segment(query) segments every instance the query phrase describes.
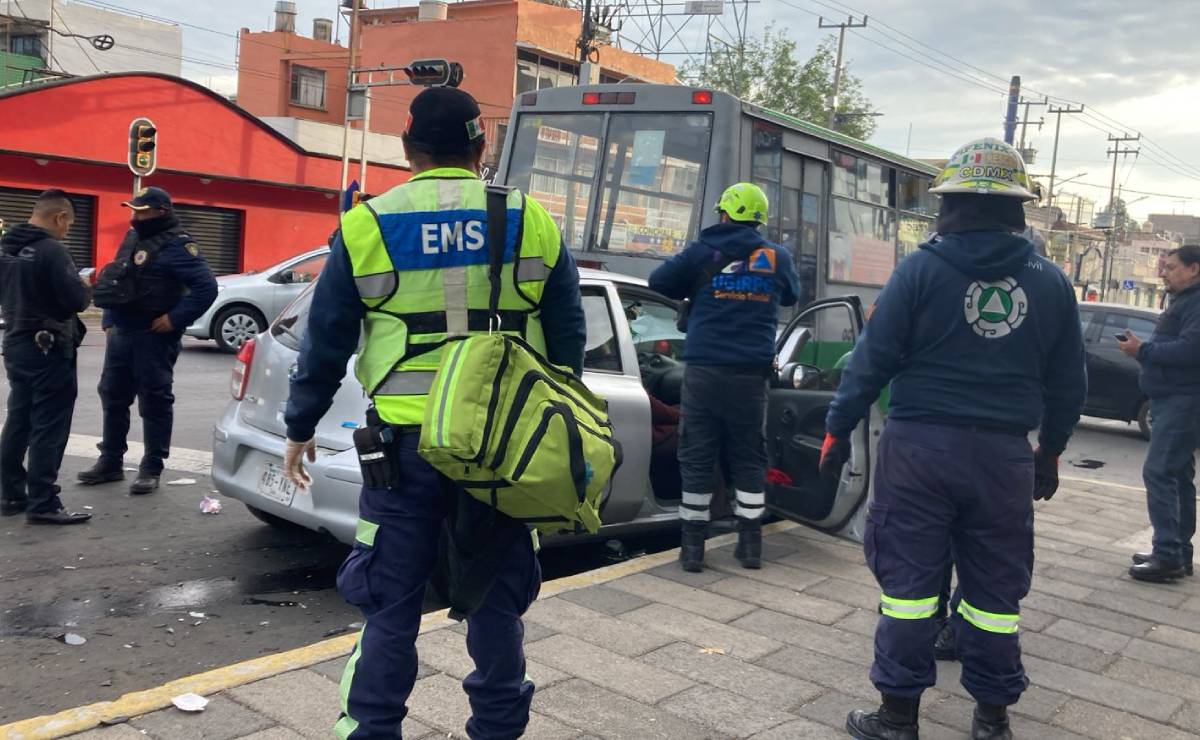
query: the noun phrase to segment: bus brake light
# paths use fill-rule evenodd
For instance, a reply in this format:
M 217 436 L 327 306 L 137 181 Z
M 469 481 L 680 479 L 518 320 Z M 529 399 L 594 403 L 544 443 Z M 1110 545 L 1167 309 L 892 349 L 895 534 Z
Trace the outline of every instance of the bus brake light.
M 582 104 L 587 105 L 595 105 L 600 103 L 600 94 L 596 92 L 585 92 L 582 96 Z
M 632 104 L 636 102 L 636 92 L 621 92 L 609 91 L 607 92 L 585 92 L 582 96 L 582 103 L 586 105 L 609 104 Z
M 713 95 L 711 91 L 705 90 L 692 91 L 692 104 L 707 105 L 712 104 L 713 100 Z

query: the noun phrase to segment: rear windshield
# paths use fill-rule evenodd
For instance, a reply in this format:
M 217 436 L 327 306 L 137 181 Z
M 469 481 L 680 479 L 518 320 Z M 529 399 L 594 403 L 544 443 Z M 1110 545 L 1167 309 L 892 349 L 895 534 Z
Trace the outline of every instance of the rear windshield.
M 301 342 L 307 330 L 310 309 L 314 290 L 316 282 L 314 281 L 290 304 L 285 308 L 272 325 L 270 330 L 271 334 L 278 342 L 295 351 L 299 351 Z

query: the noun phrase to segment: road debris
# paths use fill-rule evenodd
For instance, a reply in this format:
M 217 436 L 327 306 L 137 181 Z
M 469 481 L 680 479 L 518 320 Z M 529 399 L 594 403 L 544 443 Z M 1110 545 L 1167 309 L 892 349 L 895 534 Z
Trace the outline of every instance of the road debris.
M 79 646 L 84 644 L 88 641 L 83 637 L 75 633 L 64 633 L 56 637 L 59 641 L 71 646 Z
M 209 701 L 208 699 L 194 693 L 186 693 L 172 698 L 172 704 L 177 708 L 186 712 L 199 712 L 204 710 Z
M 193 485 L 197 483 L 196 479 L 190 478 L 179 478 L 168 482 L 167 485 L 178 486 Z
M 201 513 L 206 514 L 219 514 L 222 509 L 222 504 L 220 500 L 206 495 L 202 500 L 200 506 Z

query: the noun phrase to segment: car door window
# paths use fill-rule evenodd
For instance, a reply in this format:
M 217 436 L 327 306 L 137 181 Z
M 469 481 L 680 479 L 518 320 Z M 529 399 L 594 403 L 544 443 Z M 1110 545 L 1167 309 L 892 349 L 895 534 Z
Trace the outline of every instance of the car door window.
M 585 370 L 605 372 L 622 372 L 619 344 L 614 327 L 607 293 L 600 287 L 584 287 L 581 292 L 586 325 L 586 333 L 584 366 Z
M 840 379 L 841 369 L 853 347 L 857 337 L 857 324 L 854 311 L 850 305 L 840 303 L 821 307 L 801 314 L 789 328 L 783 339 L 778 355 L 780 368 L 789 363 L 799 363 L 820 369 L 820 389 L 835 390 Z
M 651 295 L 641 290 L 624 289 L 620 291 L 623 313 L 628 322 L 636 352 L 640 354 L 648 352 L 681 359 L 686 335 L 677 328 L 677 307 L 671 302 Z
M 308 259 L 294 265 L 290 269 L 293 284 L 305 284 L 313 282 L 321 272 L 327 259 L 328 254 L 326 253 Z
M 1081 332 L 1085 342 L 1089 342 L 1094 341 L 1095 337 L 1090 333 L 1096 312 L 1080 308 L 1079 312 Z
M 1127 330 L 1131 331 L 1144 341 L 1150 338 L 1154 331 L 1157 322 L 1152 319 L 1115 312 L 1110 312 L 1105 316 L 1099 340 L 1100 344 L 1114 347 L 1118 345 L 1115 335 Z

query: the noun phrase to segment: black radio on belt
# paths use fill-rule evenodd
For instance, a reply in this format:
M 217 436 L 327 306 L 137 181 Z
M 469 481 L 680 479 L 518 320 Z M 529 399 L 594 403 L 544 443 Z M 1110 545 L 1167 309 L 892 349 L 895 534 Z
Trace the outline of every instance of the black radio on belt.
M 377 489 L 390 488 L 397 484 L 395 459 L 393 459 L 395 438 L 392 428 L 381 421 L 372 407 L 367 414 L 367 425 L 354 431 L 353 438 L 365 486 Z

